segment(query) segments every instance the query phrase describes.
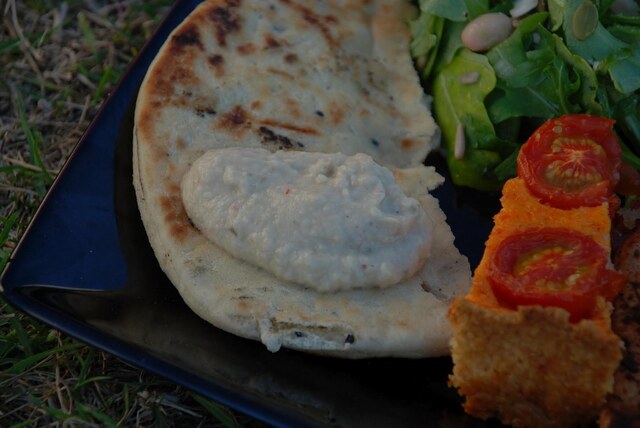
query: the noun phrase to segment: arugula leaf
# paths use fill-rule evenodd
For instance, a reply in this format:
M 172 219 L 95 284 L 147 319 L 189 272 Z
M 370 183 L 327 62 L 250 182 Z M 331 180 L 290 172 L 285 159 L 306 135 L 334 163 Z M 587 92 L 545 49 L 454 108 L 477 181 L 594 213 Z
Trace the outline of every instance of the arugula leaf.
M 560 29 L 564 22 L 565 14 L 564 12 L 567 8 L 567 4 L 566 0 L 548 0 L 547 6 L 550 16 L 551 27 L 550 30 L 554 32 Z
M 442 17 L 454 21 L 464 21 L 467 19 L 468 11 L 464 0 L 420 0 L 419 5 L 422 12 Z
M 621 147 L 622 157 L 621 155 L 622 160 L 635 168 L 640 170 L 640 158 L 633 153 L 624 143 L 620 143 Z
M 613 25 L 606 28 L 615 37 L 627 43 L 632 44 L 640 40 L 640 27 L 638 27 L 627 25 Z
M 579 107 L 573 96 L 581 89 L 581 73 L 576 73 L 567 59 L 577 62 L 566 50 L 563 56 L 558 50 L 557 39 L 541 25 L 549 14 L 540 13 L 529 16 L 509 38 L 492 49 L 486 54 L 498 77 L 497 90 L 487 99 L 487 107 L 493 123 L 498 123 L 513 117 L 532 117 L 549 118 L 578 111 Z M 534 44 L 528 42 L 535 31 L 541 41 Z M 595 100 L 595 93 L 584 93 L 585 98 L 591 97 Z M 595 79 L 595 73 L 587 77 Z M 587 74 L 585 69 L 582 74 Z
M 530 42 L 530 37 L 534 30 L 547 19 L 549 13 L 537 13 L 524 18 L 511 35 L 488 52 L 487 56 L 498 77 L 505 80 L 513 76 L 516 72 L 517 65 L 527 60 L 526 55 L 527 47 Z
M 504 157 L 496 149 L 498 142 L 493 126 L 482 101 L 495 87 L 496 77 L 486 57 L 472 52 L 467 49 L 460 49 L 448 65 L 447 63 L 435 76 L 432 92 L 434 97 L 434 112 L 441 128 L 449 170 L 456 183 L 494 191 L 501 184 L 490 175 L 491 168 L 500 163 Z M 466 138 L 466 148 L 463 159 L 455 159 L 455 145 L 458 123 L 463 126 Z
M 504 181 L 517 175 L 517 158 L 519 153 L 519 149 L 513 150 L 513 152 L 499 164 L 494 168 L 494 172 L 496 179 L 500 181 Z
M 571 51 L 594 63 L 601 61 L 597 65 L 597 71 L 607 71 L 617 90 L 623 93 L 627 94 L 640 89 L 640 46 L 636 37 L 632 45 L 616 37 L 599 21 L 591 36 L 583 40 L 577 40 L 573 27 L 577 9 L 591 0 L 566 0 L 566 7 L 564 13 L 563 30 L 566 43 Z M 640 25 L 637 17 L 630 17 L 626 20 L 623 16 L 609 19 L 626 22 L 635 25 Z M 632 33 L 626 35 L 637 35 L 639 31 L 630 26 L 626 29 Z
M 612 53 L 605 58 L 598 65 L 596 71 L 607 70 L 612 81 L 616 89 L 623 94 L 629 94 L 640 89 L 640 45 L 632 47 L 622 48 Z
M 603 115 L 603 107 L 597 102 L 598 90 L 598 80 L 595 72 L 585 59 L 578 55 L 573 54 L 567 47 L 559 36 L 555 34 L 550 34 L 550 36 L 555 42 L 555 48 L 558 56 L 570 66 L 580 79 L 580 88 L 578 93 L 579 97 L 578 101 L 582 107 L 582 111 L 589 114 L 598 115 Z
M 423 82 L 433 96 L 434 113 L 443 133 L 444 150 L 455 184 L 488 190 L 498 188 L 500 182 L 514 175 L 521 127 L 529 127 L 548 118 L 579 112 L 614 118 L 616 129 L 623 141 L 623 158 L 640 169 L 640 80 L 640 16 L 615 15 L 611 9 L 614 0 L 546 0 L 547 12 L 532 13 L 519 21 L 512 35 L 485 54 L 469 52 L 462 44 L 460 35 L 469 21 L 479 15 L 492 11 L 508 13 L 513 6 L 513 0 L 420 0 L 421 14 L 411 27 L 414 38 L 411 47 L 412 54 L 421 71 Z M 453 155 L 457 125 L 463 124 L 467 145 L 463 159 L 456 159 Z M 480 76 L 477 83 L 464 85 L 460 80 L 461 75 L 472 71 Z
M 425 79 L 430 73 L 436 58 L 440 44 L 444 27 L 444 18 L 434 15 L 426 13 L 421 13 L 417 19 L 409 23 L 412 38 L 410 46 L 410 52 L 415 61 L 417 67 Z
M 608 98 L 611 99 L 611 103 L 614 107 L 610 107 L 610 111 L 608 116 L 614 118 L 618 127 L 622 130 L 622 134 L 636 152 L 640 153 L 640 104 L 639 97 L 635 94 L 624 96 L 607 86 L 606 90 Z

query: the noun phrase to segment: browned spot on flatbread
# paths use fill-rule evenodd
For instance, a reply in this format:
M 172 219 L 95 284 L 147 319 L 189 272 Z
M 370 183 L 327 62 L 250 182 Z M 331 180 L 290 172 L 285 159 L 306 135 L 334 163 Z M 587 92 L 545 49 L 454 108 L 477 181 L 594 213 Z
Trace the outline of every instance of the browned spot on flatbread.
M 261 108 L 262 106 L 262 102 L 259 100 L 254 100 L 251 104 L 250 106 L 253 110 L 257 110 Z
M 331 121 L 333 125 L 338 125 L 343 121 L 345 114 L 344 110 L 340 107 L 335 102 L 331 102 L 328 109 L 329 116 Z
M 300 119 L 302 116 L 300 109 L 299 104 L 295 99 L 290 98 L 286 98 L 285 97 L 284 102 L 288 108 L 288 111 L 291 116 L 296 119 Z M 310 128 L 304 128 L 307 129 L 312 129 Z
M 251 43 L 247 43 L 241 45 L 237 47 L 237 52 L 242 55 L 249 55 L 255 53 L 257 49 L 255 45 Z
M 303 20 L 321 32 L 323 36 L 329 45 L 334 46 L 336 43 L 326 22 L 332 22 L 332 20 L 326 18 L 328 17 L 317 14 L 312 10 L 300 4 L 293 3 L 291 0 L 279 0 L 283 3 L 291 7 L 299 13 Z
M 153 94 L 155 97 L 167 99 L 174 95 L 175 89 L 173 82 L 169 79 L 156 73 L 151 75 L 151 78 L 149 84 L 153 89 Z M 157 103 L 159 101 L 153 100 Z
M 154 111 L 155 109 L 149 106 L 141 106 L 138 115 L 136 122 L 136 127 L 137 137 L 138 143 L 147 143 L 150 141 L 154 141 L 147 137 L 153 134 L 153 119 L 155 116 Z
M 302 14 L 303 19 L 313 26 L 314 26 L 322 33 L 324 37 L 330 45 L 334 45 L 335 43 L 328 27 L 323 21 L 320 16 L 315 13 L 310 9 L 301 6 L 297 8 Z
M 180 191 L 180 187 L 176 183 L 167 184 L 167 195 L 160 197 L 160 206 L 164 215 L 164 219 L 168 227 L 171 236 L 178 241 L 182 241 L 189 233 L 193 226 L 192 226 L 184 209 L 182 203 Z
M 189 47 L 196 47 L 203 50 L 203 46 L 201 41 L 199 32 L 197 28 L 193 23 L 187 24 L 176 33 L 172 37 L 170 47 L 171 50 L 174 54 L 180 52 Z
M 186 148 L 187 145 L 183 138 L 178 137 L 176 141 L 176 148 L 181 150 L 185 148 Z
M 302 143 L 294 140 L 286 136 L 276 133 L 272 130 L 265 126 L 261 126 L 258 130 L 259 137 L 262 144 L 268 146 L 274 147 L 279 150 L 288 150 L 296 148 L 301 148 L 305 146 Z
M 179 184 L 173 182 L 169 182 L 168 184 L 167 182 L 167 190 L 172 194 L 176 194 L 180 195 L 181 189 Z M 182 204 L 180 201 L 180 206 L 182 206 Z
M 224 74 L 224 58 L 222 55 L 218 54 L 212 54 L 214 55 L 210 55 L 207 59 L 208 63 L 214 68 L 215 72 L 215 76 L 219 78 L 223 76 Z
M 397 323 L 398 327 L 403 328 L 410 328 L 409 322 L 408 324 L 405 320 L 398 320 Z
M 268 72 L 272 74 L 279 75 L 284 77 L 288 79 L 294 79 L 294 76 L 291 74 L 283 70 L 278 69 L 271 67 L 269 67 L 265 70 Z
M 182 84 L 188 84 L 193 85 L 197 83 L 197 77 L 193 72 L 191 68 L 185 67 L 180 65 L 173 68 L 170 73 L 170 80 L 174 82 L 179 82 Z
M 198 106 L 198 104 L 195 108 L 196 115 L 199 117 L 203 118 L 209 116 L 215 116 L 217 113 L 215 109 L 211 107 L 207 106 Z
M 215 6 L 210 13 L 210 17 L 215 25 L 215 33 L 218 44 L 223 47 L 227 45 L 227 37 L 232 33 L 240 31 L 241 25 L 240 18 L 235 9 L 239 7 L 240 3 L 240 0 L 226 0 L 223 6 Z
M 289 130 L 305 134 L 318 135 L 319 131 L 315 128 L 299 126 L 292 123 L 288 123 L 279 121 L 274 119 L 263 119 L 260 123 L 264 125 L 269 126 L 286 129 Z
M 331 23 L 333 24 L 338 23 L 338 19 L 335 16 L 331 15 L 327 15 L 324 17 L 326 22 Z
M 409 138 L 405 138 L 400 141 L 400 144 L 403 150 L 411 150 L 420 144 L 419 142 L 413 139 Z
M 266 33 L 264 36 L 265 45 L 265 49 L 273 49 L 278 48 L 281 46 L 281 42 L 274 37 L 271 33 Z
M 153 67 L 153 72 L 148 75 L 147 87 L 152 89 L 152 99 L 148 102 L 153 104 L 153 109 L 160 109 L 168 103 L 180 104 L 182 95 L 178 94 L 176 90 L 176 82 L 180 82 L 181 85 L 198 86 L 198 79 L 193 70 L 193 64 L 203 48 L 197 28 L 192 24 L 188 24 L 174 35 L 169 42 L 169 52 L 158 57 Z
M 284 60 L 287 64 L 291 64 L 297 62 L 299 58 L 298 57 L 295 53 L 289 53 L 284 56 Z
M 241 106 L 237 105 L 231 110 L 221 115 L 220 119 L 217 124 L 219 128 L 224 130 L 231 131 L 235 131 L 249 123 L 249 115 Z

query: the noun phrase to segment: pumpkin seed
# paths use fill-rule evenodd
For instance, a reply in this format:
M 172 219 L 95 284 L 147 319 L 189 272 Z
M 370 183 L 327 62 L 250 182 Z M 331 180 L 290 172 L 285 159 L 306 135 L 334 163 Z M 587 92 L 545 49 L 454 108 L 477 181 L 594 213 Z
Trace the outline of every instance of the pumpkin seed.
M 592 1 L 587 0 L 576 9 L 572 18 L 572 30 L 575 38 L 580 41 L 585 40 L 591 36 L 598 26 L 599 20 L 598 10 Z

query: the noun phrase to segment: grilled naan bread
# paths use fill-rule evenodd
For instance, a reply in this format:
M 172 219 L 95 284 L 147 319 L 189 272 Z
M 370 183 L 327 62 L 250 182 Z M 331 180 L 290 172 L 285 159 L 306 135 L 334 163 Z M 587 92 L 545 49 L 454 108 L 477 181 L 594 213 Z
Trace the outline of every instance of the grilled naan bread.
M 439 133 L 409 56 L 409 33 L 407 22 L 413 12 L 408 1 L 374 0 L 252 0 L 213 0 L 202 3 L 173 31 L 153 62 L 140 89 L 136 107 L 134 137 L 134 182 L 140 211 L 150 242 L 162 268 L 193 311 L 219 328 L 244 337 L 263 341 L 271 351 L 284 347 L 344 357 L 394 356 L 417 357 L 447 354 L 450 334 L 446 313 L 451 298 L 468 290 L 471 275 L 467 259 L 454 247 L 454 238 L 436 199 L 426 193 L 443 180 L 433 169 L 421 165 L 427 155 L 439 145 Z M 393 170 L 397 181 L 407 195 L 417 199 L 433 223 L 432 255 L 415 275 L 392 287 L 323 292 L 275 278 L 271 273 L 232 256 L 206 238 L 188 219 L 181 198 L 181 179 L 192 164 L 208 150 L 230 147 L 319 152 L 366 153 L 380 164 Z

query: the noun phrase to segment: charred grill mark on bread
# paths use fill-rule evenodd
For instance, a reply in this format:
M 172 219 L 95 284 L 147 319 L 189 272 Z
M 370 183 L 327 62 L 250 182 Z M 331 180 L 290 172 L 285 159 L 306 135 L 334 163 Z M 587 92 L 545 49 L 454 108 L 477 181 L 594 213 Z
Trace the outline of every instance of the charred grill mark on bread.
M 296 54 L 292 53 L 289 53 L 285 55 L 284 58 L 285 63 L 290 64 L 292 64 L 298 61 L 298 57 Z
M 281 47 L 282 43 L 278 40 L 270 33 L 265 33 L 264 37 L 265 45 L 265 49 L 275 49 Z
M 293 131 L 304 134 L 317 135 L 319 134 L 318 130 L 310 127 L 304 127 L 289 123 L 280 122 L 275 120 L 269 119 L 265 119 L 260 122 L 264 125 L 281 128 Z
M 227 45 L 227 38 L 231 33 L 238 32 L 241 28 L 240 18 L 235 9 L 240 6 L 240 0 L 227 0 L 224 6 L 216 6 L 211 12 L 210 17 L 216 26 L 215 33 L 218 44 L 223 47 Z
M 291 139 L 283 135 L 277 134 L 273 131 L 265 126 L 261 126 L 258 130 L 260 140 L 263 145 L 274 146 L 279 150 L 287 150 L 297 148 L 301 148 L 305 146 L 302 143 Z
M 312 10 L 305 6 L 295 3 L 290 0 L 279 0 L 284 4 L 291 7 L 299 13 L 303 20 L 321 32 L 322 35 L 330 46 L 335 46 L 336 42 L 332 35 L 327 23 L 334 23 L 338 21 L 332 16 L 322 16 L 317 14 Z
M 179 33 L 172 37 L 172 46 L 178 49 L 188 46 L 196 46 L 203 50 L 203 47 L 198 30 L 195 25 L 187 26 L 187 27 Z
M 285 71 L 277 69 L 272 67 L 267 67 L 266 71 L 274 75 L 278 75 L 290 80 L 296 79 L 295 78 L 295 76 Z
M 224 57 L 220 54 L 212 54 L 214 55 L 210 55 L 207 59 L 209 65 L 210 65 L 214 68 L 216 77 L 219 78 L 223 77 L 224 73 Z
M 213 108 L 207 107 L 196 107 L 196 115 L 199 117 L 205 117 L 211 115 L 215 115 L 218 113 Z
M 237 47 L 237 52 L 242 55 L 249 55 L 254 53 L 257 49 L 255 45 L 251 43 L 247 43 L 241 45 Z

